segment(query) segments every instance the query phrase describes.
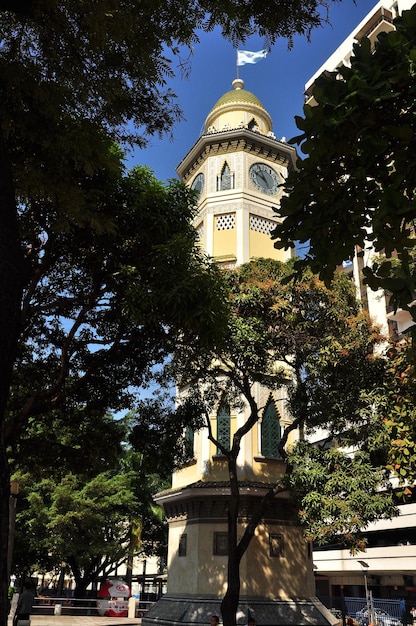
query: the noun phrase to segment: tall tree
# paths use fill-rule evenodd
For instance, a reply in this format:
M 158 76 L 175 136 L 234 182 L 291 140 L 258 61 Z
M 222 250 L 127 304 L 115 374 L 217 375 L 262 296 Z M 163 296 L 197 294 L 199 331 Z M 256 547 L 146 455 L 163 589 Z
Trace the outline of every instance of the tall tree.
M 307 158 L 298 161 L 298 170 L 291 173 L 284 185 L 289 197 L 283 198 L 278 213 L 285 220 L 272 231 L 276 247 L 288 247 L 296 241 L 307 243 L 308 251 L 302 263 L 307 263 L 327 281 L 342 262 L 353 257 L 356 245 L 364 249 L 370 243 L 374 250 L 386 256 L 373 259 L 364 269 L 366 281 L 373 289 L 383 288 L 392 294 L 391 305 L 408 311 L 416 322 L 416 274 L 413 259 L 415 249 L 414 224 L 416 201 L 416 177 L 413 159 L 416 143 L 414 60 L 416 55 L 416 6 L 394 21 L 395 31 L 380 34 L 373 51 L 367 37 L 354 45 L 350 66 L 340 66 L 335 72 L 322 74 L 316 81 L 313 94 L 318 106 L 304 105 L 304 117 L 297 117 L 296 122 L 301 134 L 290 141 L 299 144 Z
M 225 313 L 221 290 L 217 289 L 216 270 L 198 252 L 195 231 L 190 223 L 195 210 L 193 194 L 177 180 L 163 186 L 146 168 L 138 167 L 110 184 L 101 177 L 92 183 L 93 194 L 98 187 L 105 195 L 99 206 L 100 220 L 115 224 L 113 229 L 96 231 L 69 221 L 64 231 L 60 231 L 60 217 L 49 212 L 46 217 L 42 208 L 35 204 L 21 216 L 20 225 L 30 248 L 31 274 L 24 292 L 20 315 L 21 331 L 15 363 L 15 373 L 7 408 L 4 430 L 6 445 L 13 444 L 31 418 L 47 419 L 48 412 L 55 410 L 55 419 L 73 413 L 78 423 L 82 418 L 82 408 L 87 407 L 91 417 L 95 411 L 129 409 L 133 396 L 155 363 L 161 362 L 177 343 L 178 335 L 213 342 Z
M 240 586 L 239 566 L 240 562 L 269 503 L 281 492 L 290 489 L 303 512 L 301 518 L 311 538 L 321 541 L 341 533 L 348 546 L 361 545 L 359 532 L 368 522 L 395 514 L 391 498 L 381 494 L 379 489 L 387 480 L 384 466 L 371 451 L 369 441 L 375 442 L 380 428 L 377 414 L 373 415 L 374 401 L 372 394 L 375 381 L 383 381 L 385 360 L 373 356 L 373 348 L 381 338 L 356 301 L 353 287 L 344 275 L 338 275 L 331 286 L 327 287 L 308 271 L 295 282 L 290 279 L 294 264 L 283 264 L 266 259 L 260 259 L 229 273 L 228 279 L 231 313 L 225 345 L 221 351 L 188 349 L 178 355 L 179 383 L 194 399 L 199 398 L 201 415 L 205 415 L 209 438 L 227 459 L 231 492 L 227 509 L 229 538 L 228 585 L 221 607 L 224 626 L 235 626 Z M 243 531 L 237 528 L 239 513 L 239 485 L 237 464 L 242 438 L 252 430 L 266 409 L 257 402 L 256 383 L 273 392 L 286 387 L 291 422 L 282 435 L 279 448 L 287 468 L 286 476 L 272 487 L 252 515 Z M 306 434 L 316 428 L 326 429 L 328 440 L 336 439 L 351 446 L 352 440 L 357 447 L 357 453 L 349 456 L 340 450 L 311 448 L 306 456 L 304 442 L 289 455 L 286 445 L 291 432 L 297 430 Z M 246 420 L 232 435 L 229 449 L 217 440 L 210 426 L 210 416 L 217 413 L 219 401 L 225 398 L 232 410 L 247 407 Z M 330 476 L 324 491 L 320 491 L 323 478 Z
M 388 351 L 386 357 L 387 376 L 384 380 L 382 387 L 376 385 L 372 393 L 374 400 L 374 407 L 380 416 L 380 426 L 377 443 L 378 453 L 382 449 L 386 464 L 386 470 L 398 476 L 403 496 L 411 495 L 416 478 L 416 367 L 413 359 L 402 346 L 398 349 L 393 345 Z M 409 338 L 408 343 L 408 348 L 413 355 L 413 347 Z

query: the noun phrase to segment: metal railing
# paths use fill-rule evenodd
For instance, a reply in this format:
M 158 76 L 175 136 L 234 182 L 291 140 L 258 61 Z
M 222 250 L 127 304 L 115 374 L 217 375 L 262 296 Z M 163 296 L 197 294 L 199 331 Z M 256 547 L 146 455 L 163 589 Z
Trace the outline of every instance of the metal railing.
M 69 616 L 73 615 L 82 616 L 94 616 L 99 614 L 97 606 L 97 602 L 102 602 L 104 598 L 91 598 L 83 599 L 64 597 L 37 596 L 35 599 L 32 609 L 33 615 L 56 615 Z M 135 597 L 135 617 L 139 618 L 143 617 L 147 612 L 155 603 L 154 601 L 145 601 Z
M 97 606 L 97 598 L 82 599 L 67 597 L 60 597 L 38 596 L 35 599 L 32 609 L 34 615 L 76 615 L 85 616 L 98 615 Z
M 141 601 L 140 599 L 136 598 L 135 613 L 135 617 L 138 618 L 144 617 L 148 611 L 155 603 L 156 602 L 150 601 Z
M 374 626 L 404 626 L 407 624 L 413 624 L 413 618 L 411 611 L 414 605 L 412 601 L 399 599 L 390 599 L 376 598 L 372 595 L 373 620 Z M 321 601 L 340 619 L 340 623 L 344 623 L 351 626 L 366 626 L 372 620 L 368 619 L 368 604 L 365 597 L 341 597 L 337 596 L 332 598 L 326 597 L 320 597 Z

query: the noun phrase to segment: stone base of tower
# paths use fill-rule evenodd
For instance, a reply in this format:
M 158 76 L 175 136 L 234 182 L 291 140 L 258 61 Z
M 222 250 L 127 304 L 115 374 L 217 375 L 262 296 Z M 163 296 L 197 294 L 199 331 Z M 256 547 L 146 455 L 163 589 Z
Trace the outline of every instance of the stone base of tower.
M 271 599 L 255 597 L 241 597 L 237 614 L 237 625 L 246 625 L 249 617 L 254 617 L 257 626 L 334 626 L 338 624 L 337 618 L 316 598 Z M 199 597 L 174 594 L 165 594 L 151 609 L 142 620 L 143 626 L 207 626 L 210 622 L 211 615 L 220 615 L 220 600 L 216 597 Z

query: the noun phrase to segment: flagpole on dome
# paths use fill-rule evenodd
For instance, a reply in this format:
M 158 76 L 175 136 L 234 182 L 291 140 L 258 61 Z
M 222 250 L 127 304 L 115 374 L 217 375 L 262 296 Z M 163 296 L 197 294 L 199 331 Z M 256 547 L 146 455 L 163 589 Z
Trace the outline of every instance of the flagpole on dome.
M 236 50 L 236 78 L 239 79 L 239 72 L 238 55 L 238 47 Z

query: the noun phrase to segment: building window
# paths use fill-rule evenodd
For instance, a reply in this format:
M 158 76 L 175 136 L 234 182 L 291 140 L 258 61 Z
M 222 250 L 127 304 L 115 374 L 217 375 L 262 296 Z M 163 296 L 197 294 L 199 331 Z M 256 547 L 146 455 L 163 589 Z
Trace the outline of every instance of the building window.
M 227 163 L 224 163 L 221 173 L 217 181 L 217 190 L 222 191 L 229 190 L 234 188 L 234 175 L 231 171 Z
M 182 557 L 186 556 L 187 550 L 187 534 L 185 533 L 186 534 L 181 534 L 179 539 L 178 556 Z
M 226 401 L 222 400 L 217 414 L 217 431 L 216 436 L 217 440 L 225 449 L 230 450 L 230 408 Z M 217 454 L 222 454 L 221 448 L 217 448 Z
M 269 534 L 269 555 L 272 557 L 283 557 L 284 546 L 283 541 L 283 536 L 279 534 Z
M 267 405 L 262 418 L 261 425 L 261 453 L 264 457 L 271 458 L 280 458 L 279 450 L 278 448 L 281 437 L 281 431 L 279 417 L 273 400 L 270 400 Z
M 228 532 L 214 532 L 214 536 L 213 553 L 216 556 L 228 556 Z
M 248 125 L 248 129 L 253 131 L 255 132 L 259 132 L 259 126 L 255 118 L 252 118 Z

